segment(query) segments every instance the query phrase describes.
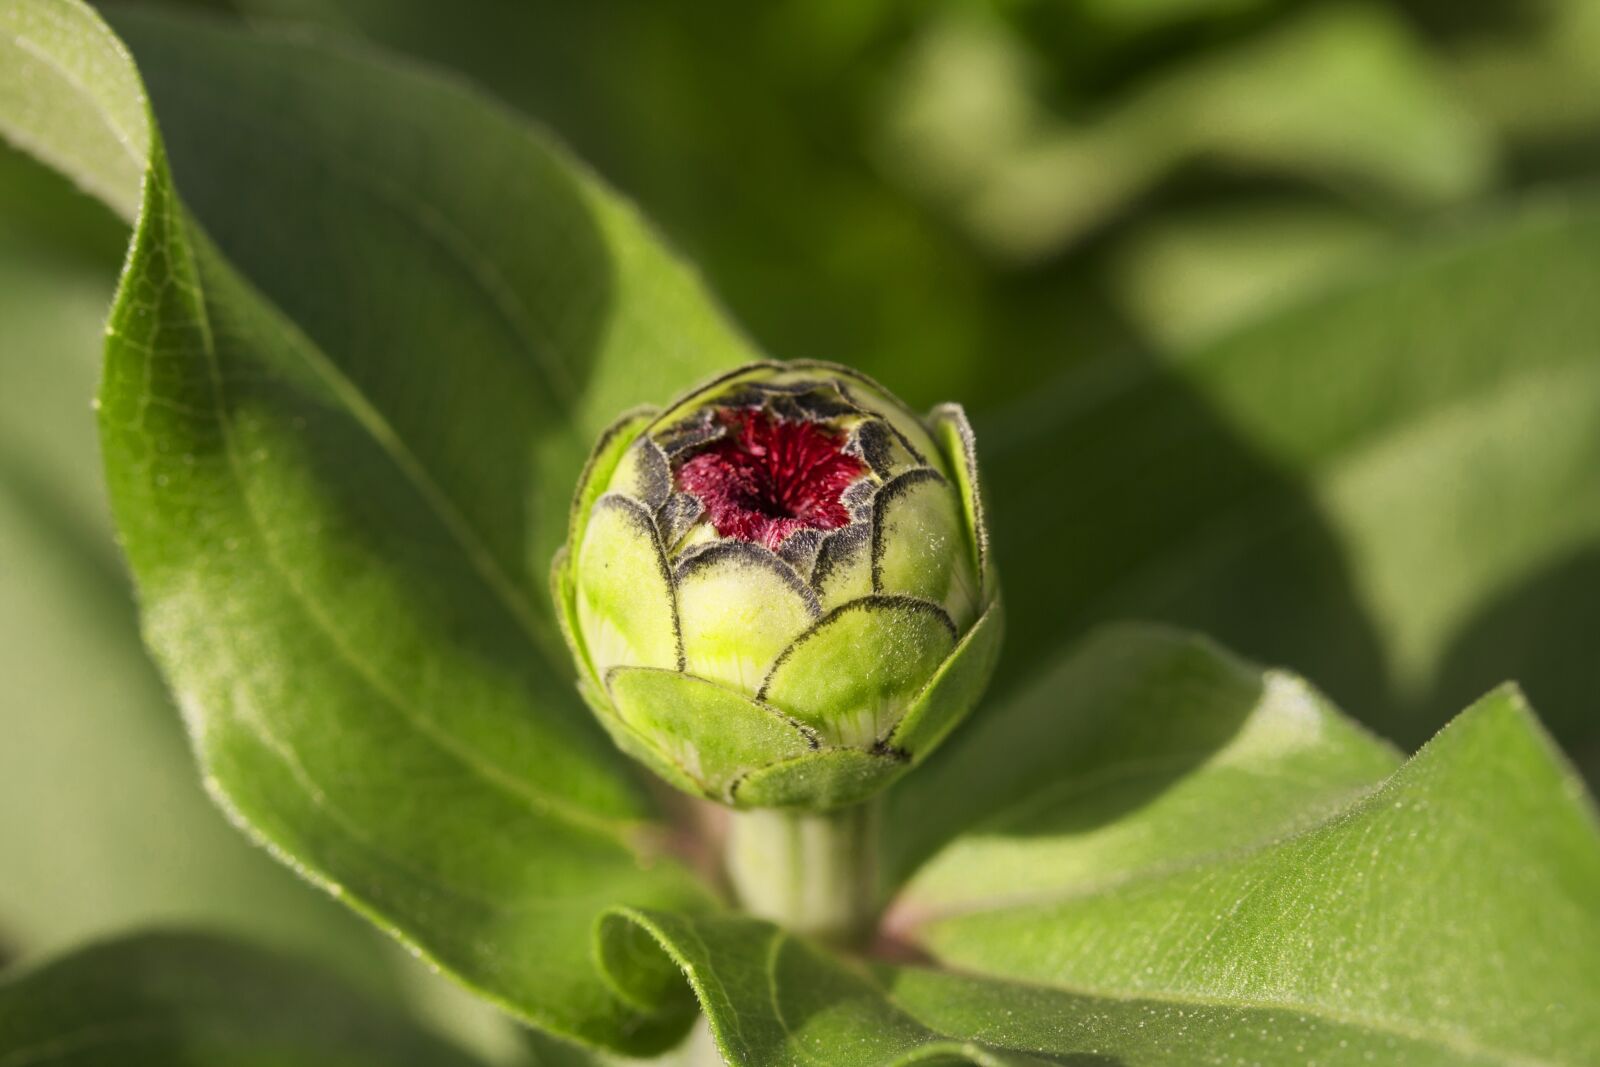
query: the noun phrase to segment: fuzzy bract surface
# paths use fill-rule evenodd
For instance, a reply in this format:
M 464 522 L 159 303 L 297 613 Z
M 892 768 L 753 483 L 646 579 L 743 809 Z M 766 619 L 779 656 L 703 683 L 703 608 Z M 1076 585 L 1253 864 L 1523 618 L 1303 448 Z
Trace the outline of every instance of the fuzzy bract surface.
M 920 417 L 868 378 L 838 365 L 806 362 L 752 364 L 709 382 L 661 410 L 631 411 L 600 438 L 576 492 L 567 544 L 554 563 L 554 590 L 585 698 L 621 747 L 685 791 L 743 807 L 829 808 L 865 799 L 928 754 L 976 703 L 993 668 L 1002 628 L 971 429 L 959 406 L 944 405 Z

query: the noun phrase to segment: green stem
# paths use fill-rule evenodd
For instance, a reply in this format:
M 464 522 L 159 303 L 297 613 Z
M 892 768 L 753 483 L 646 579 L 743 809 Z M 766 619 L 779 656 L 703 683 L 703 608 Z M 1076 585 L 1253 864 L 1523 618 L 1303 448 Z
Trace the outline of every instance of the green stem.
M 877 911 L 877 804 L 869 803 L 825 813 L 754 810 L 734 813 L 728 836 L 726 856 L 729 877 L 741 905 L 751 914 L 773 921 L 793 931 L 844 944 L 854 944 L 869 934 Z

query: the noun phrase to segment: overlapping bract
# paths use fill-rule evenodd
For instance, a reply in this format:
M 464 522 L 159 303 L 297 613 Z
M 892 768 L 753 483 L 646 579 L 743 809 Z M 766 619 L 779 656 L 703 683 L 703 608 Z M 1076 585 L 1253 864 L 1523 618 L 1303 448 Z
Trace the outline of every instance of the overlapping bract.
M 995 577 L 987 546 L 971 430 L 959 406 L 945 405 L 921 420 L 869 379 L 835 364 L 754 363 L 704 385 L 663 411 L 628 413 L 601 438 L 578 485 L 567 546 L 556 559 L 553 580 L 565 634 L 579 665 L 581 692 L 620 746 L 685 791 L 744 807 L 830 808 L 864 799 L 930 752 L 975 704 L 994 665 L 1001 629 Z

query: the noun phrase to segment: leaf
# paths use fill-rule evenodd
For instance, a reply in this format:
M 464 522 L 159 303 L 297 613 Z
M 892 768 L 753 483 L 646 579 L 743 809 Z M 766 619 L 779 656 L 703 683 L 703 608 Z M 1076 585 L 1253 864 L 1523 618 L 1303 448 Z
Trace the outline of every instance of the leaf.
M 682 916 L 634 913 L 615 917 L 649 930 L 684 969 L 705 1004 L 714 1033 L 727 1060 L 745 1067 L 784 1067 L 796 1063 L 827 1063 L 831 1067 L 908 1067 L 912 1065 L 1007 1067 L 1065 1064 L 1075 1067 L 1144 1067 L 1314 1062 L 1322 1067 L 1345 1067 L 1376 1062 L 1408 1067 L 1541 1063 L 1527 1058 L 1495 1058 L 1409 1034 L 1373 1033 L 1359 1024 L 1271 1005 L 1231 1005 L 1162 997 L 1104 996 L 917 967 L 850 963 L 767 923 L 733 916 L 693 919 Z
M 1600 827 L 1593 807 L 1514 689 L 1500 689 L 1481 700 L 1372 792 L 1318 824 L 1263 846 L 1136 876 L 1105 889 L 1068 880 L 1032 901 L 994 902 L 918 925 L 918 940 L 943 962 L 972 971 L 1080 991 L 1231 1006 L 1277 1006 L 1367 1030 L 1366 1048 L 1380 1054 L 1385 1038 L 1417 1038 L 1447 1055 L 1497 1062 L 1589 1063 L 1600 1051 Z
M 0 291 L 6 294 L 0 337 L 0 557 L 10 562 L 0 592 L 0 762 L 0 953 L 30 957 L 135 925 L 184 921 L 246 933 L 308 953 L 369 985 L 393 982 L 376 940 L 337 906 L 319 897 L 233 832 L 205 798 L 176 717 L 140 644 L 134 610 L 112 539 L 91 410 L 105 316 L 127 231 L 100 205 L 72 191 L 55 175 L 0 148 L 0 199 L 29 205 L 27 211 L 0 219 Z
M 729 916 L 700 922 L 681 915 L 646 912 L 618 912 L 610 918 L 614 925 L 634 924 L 652 936 L 683 970 L 707 1012 L 716 1042 L 727 1062 L 747 1067 L 814 1062 L 836 1067 L 971 1063 L 987 1067 L 1024 1067 L 1046 1061 L 1009 1054 L 923 1025 L 914 1015 L 899 1008 L 867 977 L 768 922 Z
M 1257 659 L 1293 665 L 1363 717 L 1412 744 L 1425 738 L 1453 709 L 1507 677 L 1519 677 L 1544 707 L 1557 736 L 1583 753 L 1595 736 L 1585 697 L 1598 680 L 1591 657 L 1566 656 L 1557 664 L 1523 650 L 1556 634 L 1593 629 L 1600 597 L 1585 558 L 1600 541 L 1600 500 L 1590 487 L 1600 456 L 1600 368 L 1590 342 L 1600 323 L 1591 293 L 1600 282 L 1600 210 L 1591 198 L 1550 198 L 1401 255 L 1330 292 L 1168 362 L 1105 362 L 978 426 L 1000 567 L 1011 587 L 1007 678 L 1069 637 L 1108 617 L 1156 618 L 1198 629 Z M 1518 608 L 1521 589 L 1570 568 L 1575 587 L 1567 608 L 1531 606 L 1509 634 L 1495 622 Z M 1456 647 L 1485 629 L 1499 638 L 1463 659 Z
M 101 21 L 86 18 L 77 4 L 54 4 L 39 0 L 7 0 L 0 5 L 0 127 L 8 140 L 60 170 L 123 217 L 131 219 L 136 211 L 150 143 L 149 117 L 138 75 L 128 60 L 125 47 Z
M 622 407 L 666 393 L 746 355 L 697 286 L 614 197 L 510 116 L 456 85 L 300 40 L 250 38 L 168 17 L 119 16 L 152 82 L 156 113 L 197 223 L 179 201 L 154 134 L 133 246 L 111 322 L 100 419 L 113 505 L 141 597 L 146 637 L 175 689 L 213 794 L 241 824 L 298 869 L 489 999 L 558 1033 L 634 1053 L 656 1052 L 679 1038 L 693 1014 L 687 997 L 647 1004 L 600 968 L 594 922 L 611 905 L 704 908 L 706 890 L 671 857 L 637 778 L 576 700 L 564 650 L 556 660 L 543 574 L 565 524 L 565 504 L 592 436 Z M 103 31 L 84 7 L 52 5 L 91 41 Z
M 885 810 L 885 873 L 891 885 L 918 871 L 900 904 L 914 908 L 962 906 L 997 895 L 1008 898 L 1079 881 L 1109 885 L 1145 870 L 1263 841 L 1341 804 L 1390 773 L 1400 760 L 1393 750 L 1348 721 L 1302 679 L 1282 671 L 1261 671 L 1200 638 L 1155 627 L 1125 626 L 1096 631 L 1019 695 L 984 711 L 953 750 L 941 750 L 889 796 Z
M 1594 808 L 1513 688 L 1490 693 L 1403 766 L 1287 674 L 1255 671 L 1204 642 L 1160 630 L 1129 628 L 1099 634 L 1074 653 L 1032 697 L 979 724 L 972 743 L 994 747 L 1029 738 L 1003 765 L 937 757 L 893 794 L 885 832 L 895 847 L 922 805 L 953 794 L 989 817 L 930 861 L 890 912 L 888 948 L 927 955 L 946 969 L 846 962 L 753 919 L 619 912 L 609 922 L 646 929 L 690 978 L 729 1060 L 742 1064 L 1066 1063 L 1085 1064 L 1585 1064 L 1600 1056 L 1600 831 Z
M 994 394 L 1004 372 L 1010 388 L 1027 388 L 1034 375 L 982 356 L 1028 348 L 1016 338 L 1016 318 L 1029 315 L 1041 357 L 1054 355 L 1064 329 L 1062 303 L 1086 304 L 1082 289 L 1057 289 L 994 307 L 994 284 L 971 261 L 969 242 L 886 182 L 868 155 L 861 115 L 876 102 L 884 58 L 899 51 L 912 13 L 881 4 L 761 6 L 736 3 L 574 4 L 548 0 L 461 0 L 446 20 L 430 0 L 230 0 L 229 6 L 256 21 L 288 19 L 370 39 L 396 51 L 460 71 L 526 113 L 546 122 L 682 244 L 765 352 L 781 358 L 829 359 L 866 370 L 918 407 Z
M 1402 18 L 1375 5 L 1331 4 L 1262 25 L 1254 34 L 1186 59 L 1171 59 L 1141 77 L 1120 69 L 1115 80 L 1134 84 L 1111 99 L 1081 103 L 1070 120 L 1053 113 L 1043 99 L 1056 85 L 1035 69 L 1056 56 L 1039 56 L 999 17 L 963 10 L 928 23 L 891 81 L 881 116 L 883 165 L 908 188 L 926 195 L 997 259 L 1034 264 L 1079 242 L 1187 163 L 1217 159 L 1241 168 L 1349 187 L 1408 208 L 1461 200 L 1485 188 L 1492 174 L 1494 147 L 1484 127 L 1452 97 L 1420 41 Z
M 1163 351 L 1191 351 L 1263 316 L 1298 302 L 1368 264 L 1386 249 L 1388 235 L 1376 222 L 1354 211 L 1302 203 L 1291 198 L 1262 196 L 1236 207 L 1167 211 L 1133 229 L 1115 251 L 1111 270 L 1120 303 Z
M 269 1064 L 293 1064 L 297 1067 L 468 1067 L 477 1062 L 403 1019 L 373 1005 L 313 968 L 243 945 L 194 934 L 145 934 L 97 945 L 0 981 L 0 1063 L 135 1067 L 264 1067 Z

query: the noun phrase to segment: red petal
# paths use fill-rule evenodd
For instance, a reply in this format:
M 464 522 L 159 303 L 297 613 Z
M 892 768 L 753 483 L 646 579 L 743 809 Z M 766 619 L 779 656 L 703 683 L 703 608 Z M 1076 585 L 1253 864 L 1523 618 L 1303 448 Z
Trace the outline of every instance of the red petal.
M 680 488 L 699 497 L 719 535 L 763 544 L 774 551 L 791 534 L 803 528 L 834 529 L 849 524 L 851 514 L 841 500 L 842 492 L 867 469 L 861 459 L 844 452 L 843 436 L 812 422 L 776 417 L 766 412 L 724 409 L 717 414 L 730 433 L 681 464 L 677 472 Z

